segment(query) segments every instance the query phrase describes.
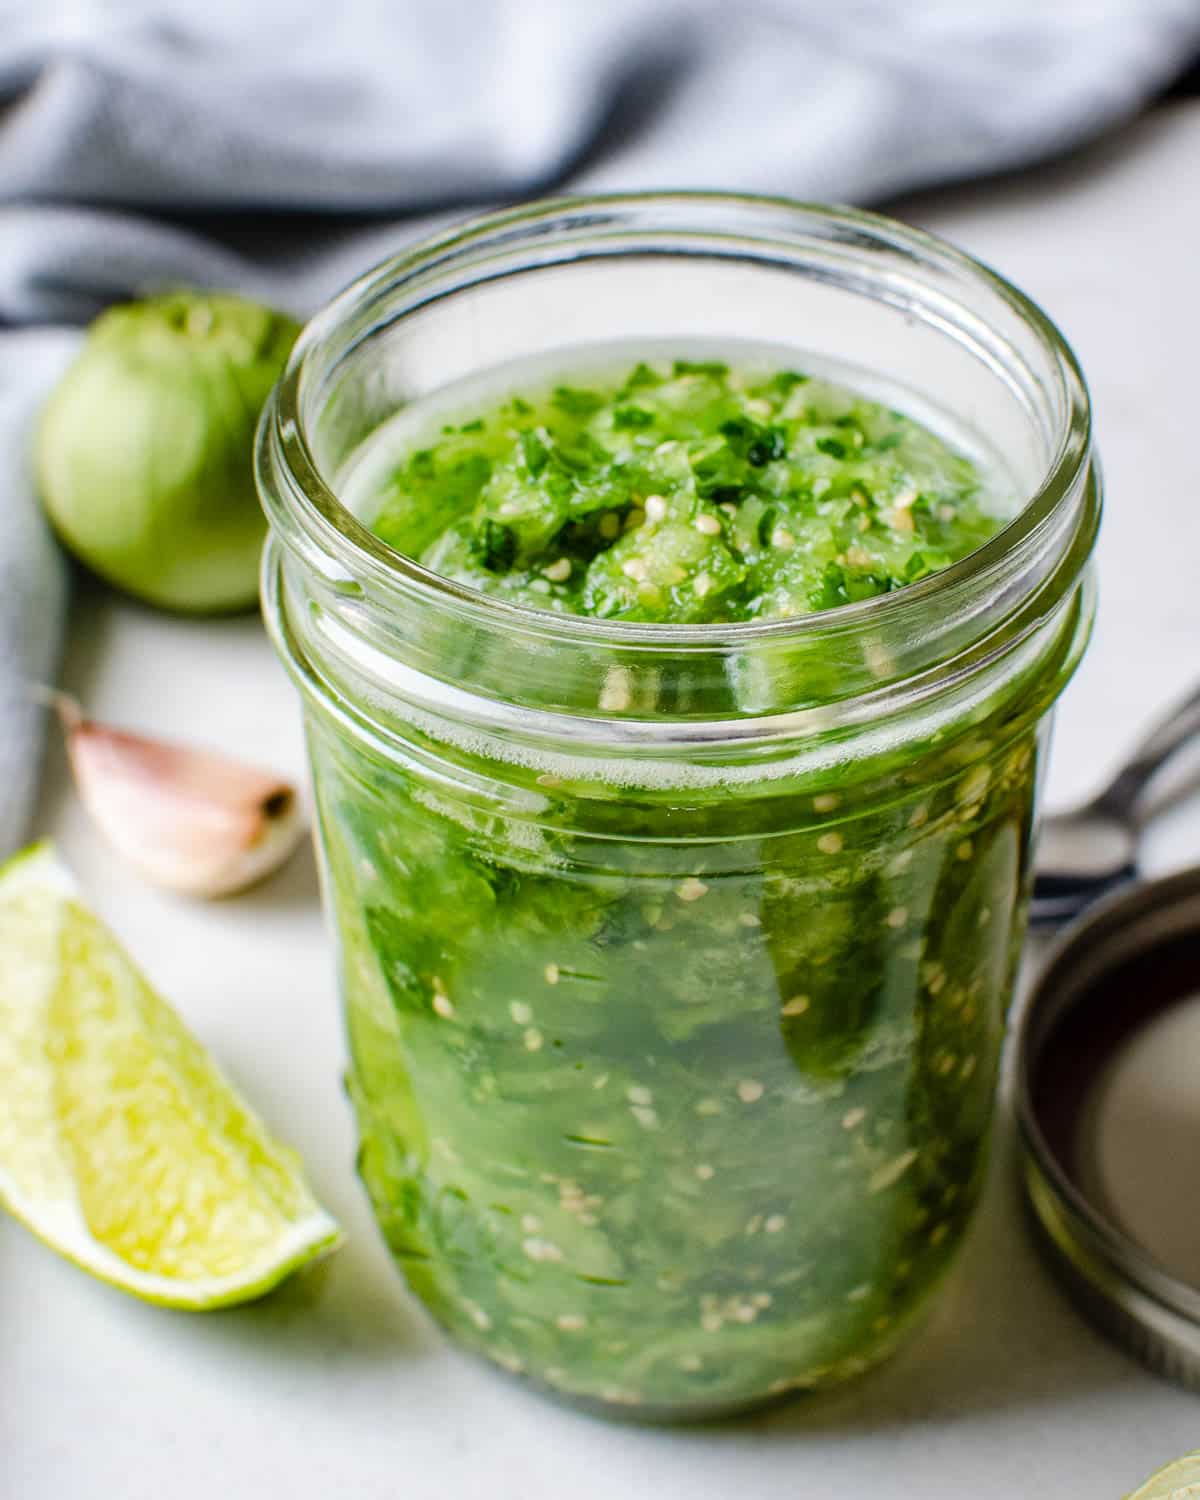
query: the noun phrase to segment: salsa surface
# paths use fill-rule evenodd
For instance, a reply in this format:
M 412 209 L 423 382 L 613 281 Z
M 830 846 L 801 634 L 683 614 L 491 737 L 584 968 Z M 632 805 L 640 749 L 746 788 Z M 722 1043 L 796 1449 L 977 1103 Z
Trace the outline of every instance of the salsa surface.
M 524 606 L 612 619 L 667 623 L 732 622 L 802 615 L 886 593 L 938 571 L 977 548 L 1004 524 L 975 464 L 916 420 L 839 385 L 789 369 L 739 368 L 718 360 L 645 361 L 574 384 L 547 385 L 462 414 L 403 455 L 372 502 L 370 523 L 383 539 L 437 573 Z

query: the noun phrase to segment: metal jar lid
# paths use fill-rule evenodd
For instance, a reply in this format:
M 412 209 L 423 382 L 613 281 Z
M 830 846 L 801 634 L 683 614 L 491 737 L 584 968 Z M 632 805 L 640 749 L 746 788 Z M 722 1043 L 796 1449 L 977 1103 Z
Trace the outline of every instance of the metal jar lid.
M 1016 1036 L 1016 1087 L 1023 1181 L 1038 1237 L 1067 1290 L 1091 1319 L 1159 1373 L 1200 1389 L 1200 1179 L 1184 1197 L 1170 1182 L 1200 1157 L 1200 868 L 1126 890 L 1100 903 L 1059 939 L 1021 1013 Z M 1184 1266 L 1176 1253 L 1163 1254 L 1164 1233 L 1151 1223 L 1147 1205 L 1166 1197 L 1195 1226 Z M 1175 1101 L 1191 1101 L 1177 1126 L 1165 1116 L 1170 1089 L 1152 1086 L 1151 1034 L 1168 1056 Z M 1121 1120 L 1142 1114 L 1166 1150 L 1149 1159 L 1140 1140 L 1120 1139 Z M 1172 1048 L 1168 1029 L 1184 1018 L 1193 1029 L 1197 1049 Z M 1128 1190 L 1123 1200 L 1104 1173 L 1119 1158 Z M 1120 1089 L 1124 1112 L 1112 1104 Z

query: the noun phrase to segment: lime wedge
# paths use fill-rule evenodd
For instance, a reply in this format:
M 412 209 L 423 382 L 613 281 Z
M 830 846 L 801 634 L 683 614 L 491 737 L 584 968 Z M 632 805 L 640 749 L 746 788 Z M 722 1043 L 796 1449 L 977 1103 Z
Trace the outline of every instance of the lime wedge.
M 0 1202 L 50 1247 L 95 1275 L 149 1302 L 203 1310 L 245 1301 L 267 1292 L 291 1272 L 335 1246 L 340 1230 L 311 1196 L 296 1155 L 276 1143 L 218 1072 L 207 1054 L 143 977 L 109 931 L 82 903 L 72 877 L 49 846 L 37 845 L 0 867 L 0 1186 Z
M 1200 1450 L 1177 1460 L 1161 1469 L 1142 1486 L 1127 1497 L 1127 1500 L 1200 1500 Z

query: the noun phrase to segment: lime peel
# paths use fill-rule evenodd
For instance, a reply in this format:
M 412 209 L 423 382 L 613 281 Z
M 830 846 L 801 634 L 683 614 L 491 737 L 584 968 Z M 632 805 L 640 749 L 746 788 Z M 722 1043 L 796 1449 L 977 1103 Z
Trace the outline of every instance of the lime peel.
M 39 844 L 0 868 L 0 1064 L 7 1083 L 0 1101 L 0 1202 L 46 1244 L 83 1269 L 145 1300 L 179 1308 L 206 1309 L 241 1303 L 263 1294 L 301 1266 L 336 1248 L 341 1230 L 313 1199 L 294 1154 L 277 1144 L 79 896 L 77 884 L 49 846 Z
M 1126 1497 L 1126 1500 L 1200 1500 L 1200 1449 L 1167 1465 L 1155 1473 L 1146 1483 Z

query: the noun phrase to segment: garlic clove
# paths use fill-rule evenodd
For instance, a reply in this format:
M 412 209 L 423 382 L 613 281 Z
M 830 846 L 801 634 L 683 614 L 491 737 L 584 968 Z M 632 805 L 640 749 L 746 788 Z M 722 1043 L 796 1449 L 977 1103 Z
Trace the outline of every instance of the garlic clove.
M 54 693 L 76 784 L 85 808 L 113 846 L 151 882 L 188 895 L 211 898 L 232 894 L 263 878 L 279 866 L 298 844 L 305 827 L 297 789 L 276 775 L 217 754 L 118 730 L 88 719 L 74 700 Z

